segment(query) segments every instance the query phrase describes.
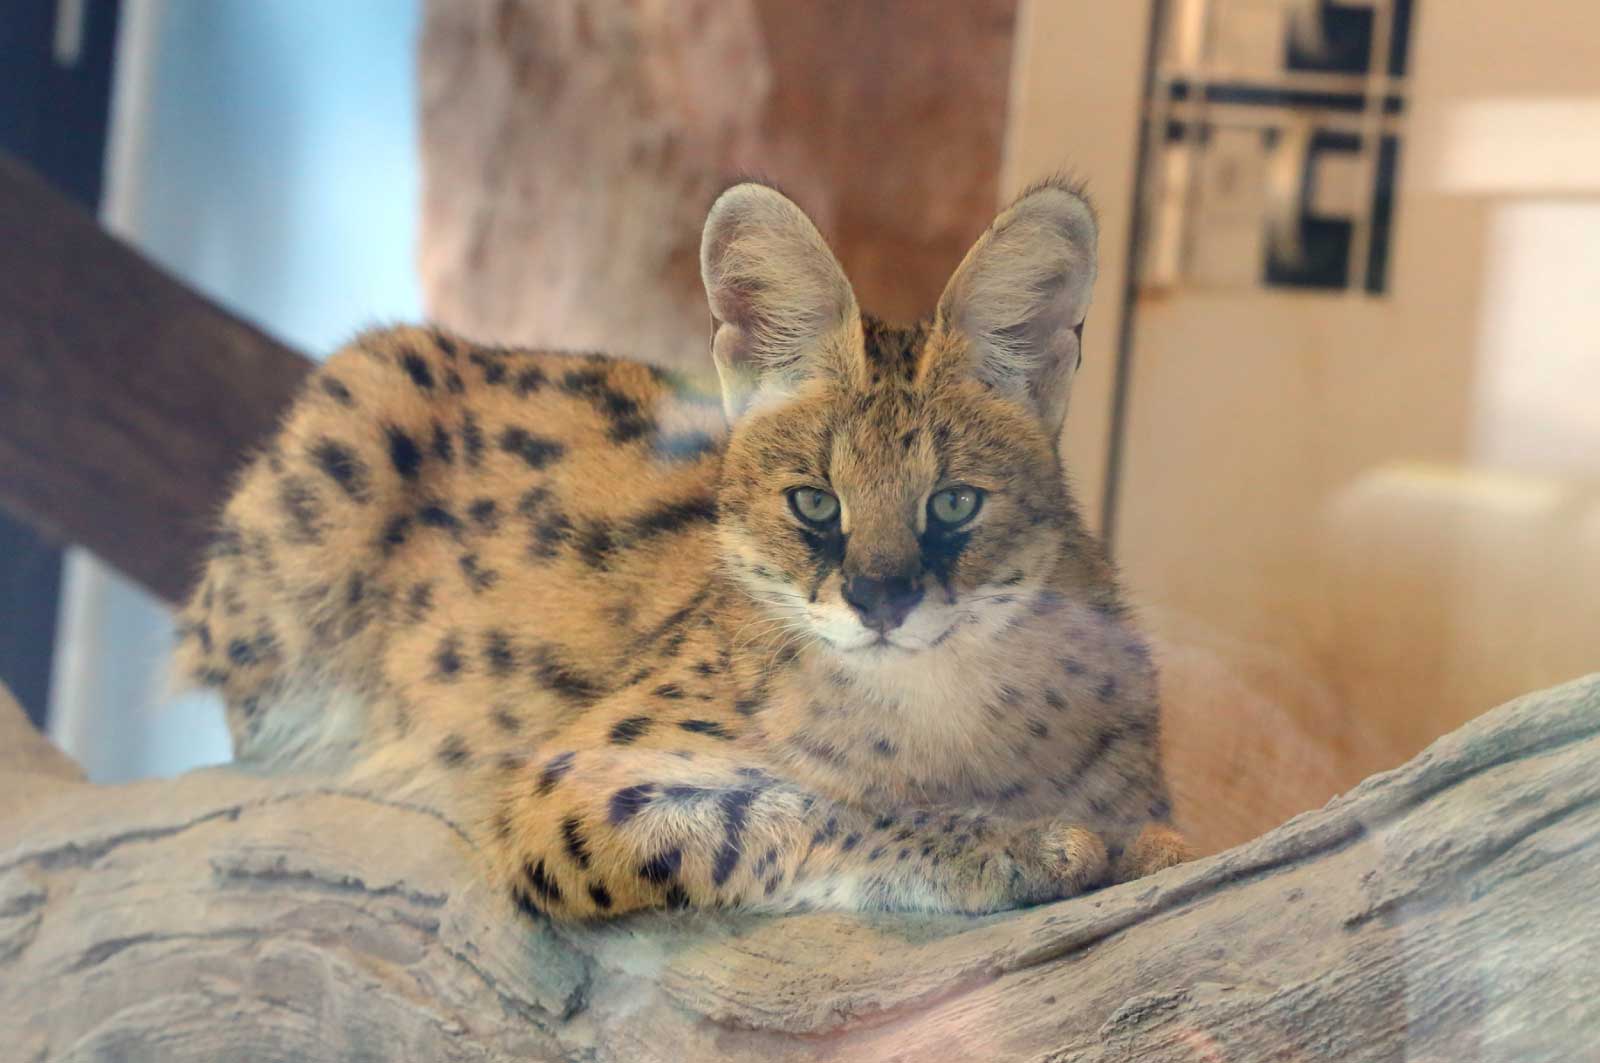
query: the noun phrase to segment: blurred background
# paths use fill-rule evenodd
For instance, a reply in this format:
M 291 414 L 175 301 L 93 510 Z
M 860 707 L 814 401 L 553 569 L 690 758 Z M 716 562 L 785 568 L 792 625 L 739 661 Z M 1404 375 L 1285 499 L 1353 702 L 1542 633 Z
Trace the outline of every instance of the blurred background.
M 1085 510 L 1109 541 L 1161 649 L 1178 801 L 1218 806 L 1201 842 L 1221 846 L 1317 803 L 1502 701 L 1600 668 L 1600 7 L 1477 0 L 832 0 L 804 5 L 773 0 L 14 0 L 0 9 L 0 150 L 24 161 L 180 280 L 314 359 L 371 323 L 428 316 L 483 340 L 612 350 L 666 364 L 701 366 L 707 325 L 696 260 L 700 220 L 716 191 L 744 172 L 772 177 L 816 217 L 868 307 L 887 317 L 919 317 L 999 204 L 1037 177 L 1062 169 L 1087 181 L 1102 216 L 1101 272 L 1063 452 Z M 217 705 L 162 695 L 169 606 L 85 551 L 33 531 L 1 473 L 0 677 L 99 782 L 176 772 L 229 755 Z

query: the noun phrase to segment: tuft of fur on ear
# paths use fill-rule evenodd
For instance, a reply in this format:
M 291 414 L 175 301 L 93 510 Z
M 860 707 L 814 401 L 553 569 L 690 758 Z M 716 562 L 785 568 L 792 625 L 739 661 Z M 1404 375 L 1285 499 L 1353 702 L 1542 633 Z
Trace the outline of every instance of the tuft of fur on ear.
M 952 277 L 938 303 L 938 324 L 968 340 L 968 369 L 986 385 L 1032 408 L 1054 437 L 1065 418 L 1072 380 L 1081 358 L 1081 333 L 1096 275 L 1097 224 L 1091 207 L 1079 190 L 1060 180 L 1037 184 L 1002 212 L 972 247 Z
M 706 221 L 701 244 L 701 270 L 713 320 L 712 355 L 723 387 L 724 405 L 730 417 L 736 417 L 748 407 L 758 391 L 781 394 L 824 365 L 831 353 L 827 340 L 860 316 L 854 294 L 839 264 L 815 226 L 799 207 L 773 188 L 754 182 L 728 188 L 714 203 Z

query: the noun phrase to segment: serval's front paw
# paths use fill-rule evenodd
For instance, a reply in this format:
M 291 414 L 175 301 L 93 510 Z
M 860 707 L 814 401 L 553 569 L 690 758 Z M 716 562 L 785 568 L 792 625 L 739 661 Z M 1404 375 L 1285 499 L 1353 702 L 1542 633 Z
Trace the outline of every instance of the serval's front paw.
M 1149 823 L 1140 832 L 1132 843 L 1120 854 L 1113 869 L 1113 880 L 1119 883 L 1131 881 L 1188 861 L 1195 855 L 1187 840 L 1174 828 L 1164 823 Z
M 1038 854 L 1044 865 L 1046 873 L 1060 888 L 1059 896 L 1075 896 L 1103 883 L 1109 871 L 1108 852 L 1105 844 L 1098 834 L 1081 826 L 1056 820 L 1043 828 L 1039 837 Z

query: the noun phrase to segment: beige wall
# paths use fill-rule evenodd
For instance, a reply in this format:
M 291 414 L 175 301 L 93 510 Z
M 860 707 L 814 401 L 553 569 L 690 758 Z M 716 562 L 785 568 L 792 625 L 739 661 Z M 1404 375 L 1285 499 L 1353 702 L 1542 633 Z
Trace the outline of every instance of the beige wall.
M 1170 645 L 1175 742 L 1206 748 L 1204 766 L 1183 768 L 1179 788 L 1211 789 L 1265 761 L 1270 778 L 1242 799 L 1279 814 L 1305 807 L 1512 695 L 1600 668 L 1600 354 L 1600 12 L 1594 5 L 1517 5 L 1488 0 L 1418 4 L 1388 294 L 1301 293 L 1179 279 L 1140 290 L 1116 548 L 1130 586 Z M 1034 3 L 1025 9 L 1007 173 L 1012 185 L 1063 159 L 1091 178 L 1105 226 L 1098 320 L 1067 443 L 1081 483 L 1097 488 L 1103 476 L 1116 312 L 1131 199 L 1136 113 L 1148 4 Z M 1275 749 L 1242 731 L 1282 734 Z M 1264 9 L 1263 0 L 1232 0 L 1240 8 Z

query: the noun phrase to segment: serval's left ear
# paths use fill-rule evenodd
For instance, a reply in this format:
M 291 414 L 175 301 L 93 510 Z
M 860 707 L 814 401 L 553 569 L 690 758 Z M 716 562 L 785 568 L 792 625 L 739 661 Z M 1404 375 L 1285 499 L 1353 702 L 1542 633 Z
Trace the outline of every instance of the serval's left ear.
M 1081 193 L 1062 182 L 1049 182 L 1033 187 L 1004 211 L 977 241 L 953 275 L 938 304 L 936 327 L 946 332 L 947 354 L 988 386 L 1033 410 L 1054 439 L 1065 418 L 1073 377 L 1081 359 L 1081 333 L 1096 274 L 1097 225 L 1091 208 Z

